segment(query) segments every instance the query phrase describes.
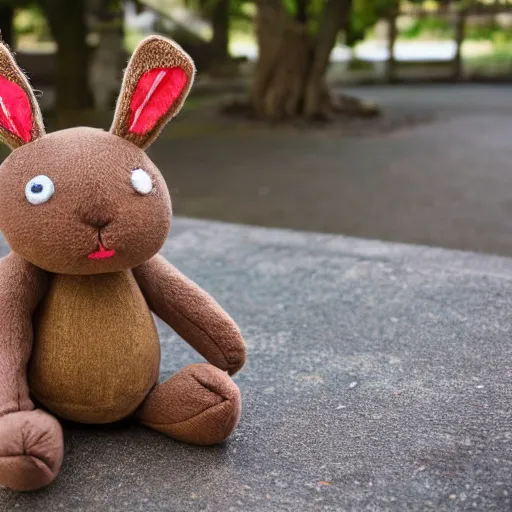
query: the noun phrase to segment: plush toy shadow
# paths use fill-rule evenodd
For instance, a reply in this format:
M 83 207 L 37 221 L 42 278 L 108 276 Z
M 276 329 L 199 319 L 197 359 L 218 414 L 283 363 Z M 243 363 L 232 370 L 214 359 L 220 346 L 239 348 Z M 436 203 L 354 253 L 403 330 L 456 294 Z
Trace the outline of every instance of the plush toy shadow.
M 32 399 L 59 417 L 81 423 L 104 424 L 130 417 L 177 440 L 200 445 L 216 444 L 227 438 L 240 420 L 241 393 L 230 377 L 245 364 L 245 346 L 237 325 L 207 293 L 184 276 L 158 253 L 170 230 L 171 202 L 164 179 L 144 150 L 155 140 L 167 122 L 178 113 L 193 83 L 195 68 L 189 56 L 174 42 L 153 35 L 139 44 L 128 65 L 110 132 L 84 127 L 68 129 L 46 135 L 37 102 L 29 84 L 6 47 L 0 44 L 0 137 L 14 150 L 0 167 L 0 228 L 13 251 L 0 262 L 0 485 L 17 490 L 34 490 L 50 484 L 60 471 L 63 455 L 63 432 L 55 416 L 34 407 Z M 160 344 L 151 311 L 158 315 L 210 363 L 189 365 L 159 385 Z

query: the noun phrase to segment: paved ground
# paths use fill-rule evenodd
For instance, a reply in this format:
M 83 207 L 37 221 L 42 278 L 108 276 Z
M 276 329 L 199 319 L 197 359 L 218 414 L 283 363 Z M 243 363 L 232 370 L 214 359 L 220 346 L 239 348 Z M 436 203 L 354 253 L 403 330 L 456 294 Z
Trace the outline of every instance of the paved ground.
M 222 126 L 176 124 L 168 129 L 165 137 L 153 146 L 151 154 L 163 171 L 172 190 L 177 213 L 184 215 L 260 225 L 337 233 L 372 238 L 512 255 L 512 90 L 505 86 L 462 85 L 446 86 L 373 87 L 353 89 L 353 93 L 376 100 L 389 112 L 436 114 L 435 122 L 381 136 L 347 137 L 334 132 L 301 133 L 279 129 L 263 131 Z
M 245 409 L 239 429 L 227 445 L 211 449 L 188 447 L 136 426 L 93 429 L 66 426 L 66 461 L 60 477 L 53 487 L 35 494 L 0 493 L 0 511 L 145 511 L 263 512 L 374 511 L 504 511 L 512 509 L 512 412 L 511 359 L 512 259 L 319 235 L 257 229 L 180 219 L 164 252 L 180 268 L 215 295 L 241 325 L 248 344 L 248 364 L 237 380 L 243 392 Z M 162 377 L 199 358 L 160 324 L 163 346 Z

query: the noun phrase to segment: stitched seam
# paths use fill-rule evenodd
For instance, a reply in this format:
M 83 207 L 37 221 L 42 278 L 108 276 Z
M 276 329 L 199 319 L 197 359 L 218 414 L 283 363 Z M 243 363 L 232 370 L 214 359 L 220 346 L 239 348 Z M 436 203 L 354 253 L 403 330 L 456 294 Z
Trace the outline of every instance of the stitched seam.
M 229 400 L 225 400 L 220 403 L 206 409 L 202 411 L 196 415 L 182 421 L 173 423 L 159 423 L 147 422 L 143 420 L 142 423 L 151 426 L 159 427 L 172 426 L 178 426 L 200 417 L 206 413 L 231 401 Z
M 113 405 L 101 406 L 82 404 L 77 404 L 70 402 L 58 402 L 54 400 L 46 399 L 41 395 L 37 395 L 33 392 L 32 392 L 35 398 L 40 401 L 44 405 L 50 409 L 57 407 L 68 407 L 75 408 L 80 411 L 84 409 L 93 409 L 94 411 L 105 412 L 115 412 L 119 410 Z M 148 395 L 154 387 L 154 386 L 145 394 L 141 394 L 141 399 L 138 403 L 134 410 L 135 411 L 142 404 L 144 400 Z
M 229 398 L 223 395 L 218 391 L 217 391 L 207 383 L 203 381 L 198 377 L 194 375 L 191 376 L 203 387 L 212 393 L 221 398 L 224 400 L 229 400 Z
M 45 457 L 30 454 L 22 453 L 24 454 L 12 455 L 6 455 L 0 456 L 0 460 L 2 459 L 17 458 L 21 457 L 25 458 L 29 458 L 36 459 L 43 463 L 48 469 L 48 470 L 52 471 L 50 463 Z
M 187 321 L 191 324 L 208 338 L 214 345 L 218 350 L 228 365 L 230 366 L 237 363 L 234 361 L 230 361 L 218 343 L 203 329 L 197 324 L 182 313 L 176 309 L 169 305 L 169 309 L 175 314 L 183 319 Z

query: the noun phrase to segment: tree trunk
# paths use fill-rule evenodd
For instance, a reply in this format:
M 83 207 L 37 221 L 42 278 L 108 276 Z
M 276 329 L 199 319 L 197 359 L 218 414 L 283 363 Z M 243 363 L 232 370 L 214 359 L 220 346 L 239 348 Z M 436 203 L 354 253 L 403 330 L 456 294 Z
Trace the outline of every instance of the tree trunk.
M 330 54 L 336 42 L 336 36 L 345 18 L 350 12 L 351 0 L 328 0 L 315 38 L 310 34 L 305 24 L 289 16 L 284 8 L 281 0 L 258 0 L 257 32 L 259 48 L 259 56 L 251 96 L 252 110 L 258 117 L 275 121 L 298 117 L 311 119 L 329 116 L 332 104 L 325 80 Z
M 296 18 L 299 23 L 304 23 L 304 24 L 308 22 L 308 11 L 310 0 L 296 0 Z
M 212 38 L 210 42 L 212 67 L 223 66 L 229 59 L 229 27 L 230 11 L 229 13 L 230 4 L 230 0 L 216 0 L 211 8 L 210 16 L 213 32 Z
M 14 7 L 9 5 L 0 5 L 0 39 L 10 47 L 12 48 L 14 45 L 14 34 L 13 25 L 14 11 Z
M 395 53 L 395 46 L 398 33 L 397 30 L 397 17 L 396 13 L 391 13 L 388 19 L 388 58 L 386 63 L 385 76 L 387 83 L 392 83 L 395 79 L 396 64 Z
M 313 118 L 323 114 L 322 109 L 322 102 L 325 98 L 324 92 L 327 88 L 325 82 L 325 77 L 329 62 L 330 55 L 336 43 L 337 36 L 341 27 L 345 25 L 347 17 L 351 14 L 352 0 L 328 0 L 319 28 L 313 56 L 313 60 L 306 85 L 304 111 L 306 117 Z
M 54 38 L 58 47 L 56 58 L 56 99 L 57 121 L 59 126 L 66 126 L 73 123 L 74 117 L 91 106 L 91 96 L 88 84 L 89 53 L 86 42 L 87 30 L 84 0 L 43 0 L 43 6 Z
M 89 0 L 88 14 L 91 30 L 99 35 L 99 39 L 94 51 L 89 60 L 89 82 L 94 98 L 94 106 L 96 110 L 107 111 L 114 108 L 123 74 L 122 71 L 125 64 L 124 45 L 124 29 L 123 6 L 120 1 L 104 0 L 96 0 L 95 4 Z
M 464 41 L 465 33 L 466 13 L 463 9 L 457 15 L 455 31 L 456 33 L 455 40 L 456 38 L 456 51 L 453 62 L 453 79 L 457 81 L 461 80 L 463 76 L 462 48 L 462 46 Z

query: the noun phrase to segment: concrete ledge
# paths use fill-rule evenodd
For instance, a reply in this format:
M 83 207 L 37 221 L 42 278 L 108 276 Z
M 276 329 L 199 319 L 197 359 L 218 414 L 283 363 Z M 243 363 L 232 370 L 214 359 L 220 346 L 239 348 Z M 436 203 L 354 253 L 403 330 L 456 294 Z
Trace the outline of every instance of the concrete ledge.
M 126 425 L 100 429 L 66 426 L 67 452 L 62 474 L 51 488 L 27 496 L 0 491 L 0 510 L 145 511 L 346 511 L 507 510 L 512 507 L 512 377 L 511 362 L 512 259 L 330 236 L 259 229 L 178 218 L 164 253 L 182 270 L 213 294 L 240 324 L 248 342 L 249 362 L 237 381 L 243 391 L 245 411 L 238 431 L 225 446 L 208 449 L 185 446 L 137 426 Z M 162 378 L 200 358 L 162 324 L 158 324 L 163 342 Z

